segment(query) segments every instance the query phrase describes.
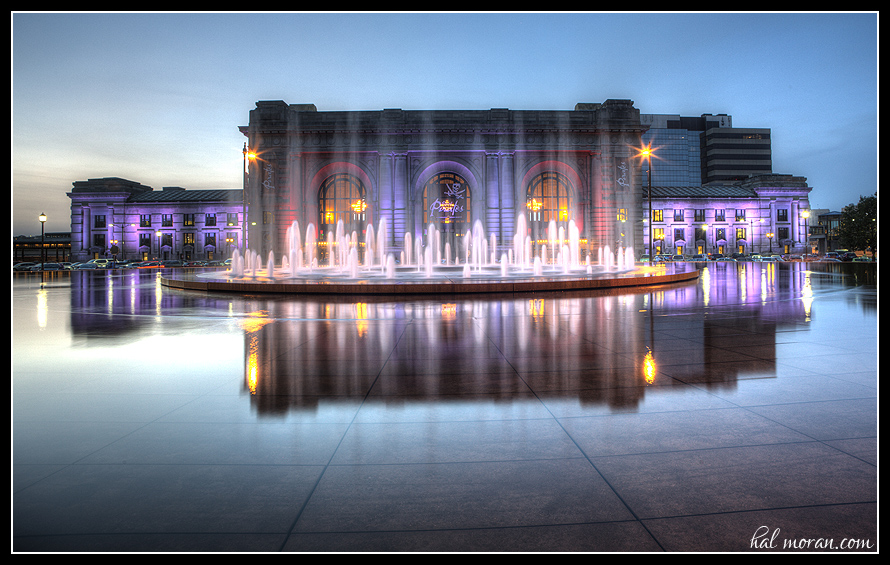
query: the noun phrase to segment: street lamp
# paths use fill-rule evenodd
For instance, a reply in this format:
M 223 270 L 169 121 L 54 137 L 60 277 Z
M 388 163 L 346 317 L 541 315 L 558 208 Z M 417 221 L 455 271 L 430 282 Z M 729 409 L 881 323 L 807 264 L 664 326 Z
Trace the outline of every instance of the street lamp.
M 774 237 L 774 233 L 770 232 L 766 234 L 765 234 L 769 241 L 769 252 L 772 253 L 772 238 Z
M 810 216 L 810 211 L 805 209 L 801 211 L 801 216 L 803 220 L 803 223 L 800 235 L 800 241 L 801 241 L 803 253 L 805 256 L 808 250 L 807 245 L 809 241 L 808 232 L 808 220 Z
M 248 249 L 248 240 L 249 230 L 247 225 L 249 201 L 248 197 L 249 191 L 250 161 L 255 161 L 257 157 L 255 150 L 249 149 L 247 143 L 245 142 L 242 150 L 243 158 L 242 183 L 242 225 L 241 223 L 243 248 Z
M 39 220 L 41 224 L 41 271 L 44 270 L 45 258 L 45 238 L 44 240 L 45 232 L 45 222 L 47 221 L 47 217 L 45 213 L 41 213 L 39 216 Z
M 654 150 L 652 149 L 650 144 L 640 150 L 639 156 L 646 159 L 647 163 L 647 168 L 648 188 L 647 192 L 648 208 L 648 251 L 649 261 L 652 262 L 652 248 L 653 226 L 652 203 L 651 198 L 652 194 L 651 173 L 651 160 Z

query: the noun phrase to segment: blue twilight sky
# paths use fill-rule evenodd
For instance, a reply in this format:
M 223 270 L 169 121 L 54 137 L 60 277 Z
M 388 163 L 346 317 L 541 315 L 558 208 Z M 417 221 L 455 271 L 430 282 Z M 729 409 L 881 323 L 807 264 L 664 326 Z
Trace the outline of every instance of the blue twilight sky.
M 642 113 L 732 115 L 734 127 L 772 128 L 773 171 L 808 177 L 813 208 L 839 209 L 877 191 L 877 85 L 878 13 L 652 13 L 432 13 L 410 14 L 176 13 L 12 13 L 12 185 L 13 235 L 40 233 L 38 214 L 48 213 L 47 231 L 69 231 L 70 202 L 66 195 L 74 181 L 107 176 L 122 177 L 154 187 L 240 188 L 243 138 L 239 130 L 259 99 L 315 104 L 319 111 L 402 109 L 573 109 L 577 102 L 602 102 L 610 98 L 631 98 Z

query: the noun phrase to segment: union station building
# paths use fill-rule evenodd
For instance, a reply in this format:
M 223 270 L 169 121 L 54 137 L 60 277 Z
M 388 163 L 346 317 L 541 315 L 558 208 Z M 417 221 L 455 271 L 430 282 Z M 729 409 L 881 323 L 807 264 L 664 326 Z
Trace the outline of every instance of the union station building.
M 641 196 L 637 156 L 642 132 L 639 115 L 631 100 L 608 100 L 601 104 L 578 104 L 573 111 L 526 111 L 494 108 L 480 111 L 413 111 L 403 110 L 319 112 L 314 105 L 259 101 L 242 131 L 246 136 L 247 246 L 261 254 L 286 252 L 286 232 L 295 220 L 302 230 L 314 225 L 317 240 L 324 242 L 342 220 L 346 234 L 356 233 L 360 242 L 367 226 L 386 222 L 387 252 L 402 250 L 408 233 L 413 241 L 425 237 L 431 224 L 442 234 L 440 245 L 457 245 L 479 222 L 487 238 L 495 238 L 498 251 L 512 247 L 520 215 L 525 216 L 532 243 L 545 238 L 551 220 L 566 230 L 573 221 L 580 233 L 582 247 L 642 245 Z
M 288 251 L 287 231 L 297 221 L 303 236 L 309 229 L 320 244 L 319 259 L 325 261 L 324 244 L 342 222 L 344 231 L 364 243 L 366 227 L 385 225 L 387 252 L 399 256 L 408 235 L 426 245 L 430 224 L 442 235 L 438 245 L 454 248 L 479 225 L 488 241 L 494 238 L 497 255 L 513 248 L 514 238 L 523 229 L 535 248 L 547 241 L 551 224 L 566 233 L 571 222 L 578 229 L 582 256 L 602 248 L 632 248 L 637 259 L 649 252 L 671 254 L 781 252 L 808 252 L 809 188 L 804 177 L 772 173 L 769 129 L 733 129 L 730 116 L 706 114 L 699 118 L 641 114 L 631 100 L 610 100 L 600 103 L 578 103 L 573 110 L 440 110 L 318 111 L 315 105 L 260 100 L 249 114 L 249 124 L 239 128 L 246 138 L 243 148 L 243 187 L 225 190 L 154 189 L 129 180 L 110 178 L 75 182 L 71 192 L 72 260 L 117 254 L 119 258 L 225 259 L 235 249 L 250 249 L 266 257 L 271 250 L 277 258 Z M 651 163 L 640 154 L 645 145 L 655 149 Z

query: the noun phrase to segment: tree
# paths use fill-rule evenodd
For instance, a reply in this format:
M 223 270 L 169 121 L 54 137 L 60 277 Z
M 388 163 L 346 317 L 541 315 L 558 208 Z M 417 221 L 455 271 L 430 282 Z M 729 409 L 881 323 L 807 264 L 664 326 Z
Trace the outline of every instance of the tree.
M 851 250 L 871 251 L 876 256 L 877 248 L 877 197 L 876 192 L 874 196 L 860 197 L 859 204 L 849 204 L 842 209 L 838 234 L 842 245 Z

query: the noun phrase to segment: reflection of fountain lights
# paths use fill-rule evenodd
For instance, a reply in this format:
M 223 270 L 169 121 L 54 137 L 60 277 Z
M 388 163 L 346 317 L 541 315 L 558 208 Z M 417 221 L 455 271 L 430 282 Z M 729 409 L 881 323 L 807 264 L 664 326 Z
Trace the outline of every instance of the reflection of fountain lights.
M 653 355 L 651 349 L 647 348 L 647 352 L 644 358 L 643 366 L 644 372 L 644 378 L 647 384 L 653 384 L 655 380 L 656 366 Z
M 365 337 L 368 330 L 368 303 L 355 303 L 355 313 L 357 332 L 358 337 Z
M 249 333 L 256 332 L 264 326 L 275 321 L 276 320 L 268 318 L 268 311 L 258 311 L 256 312 L 251 312 L 247 314 L 248 318 L 239 320 L 239 324 L 243 330 Z
M 457 305 L 454 303 L 447 303 L 441 305 L 441 312 L 443 319 L 456 319 Z

